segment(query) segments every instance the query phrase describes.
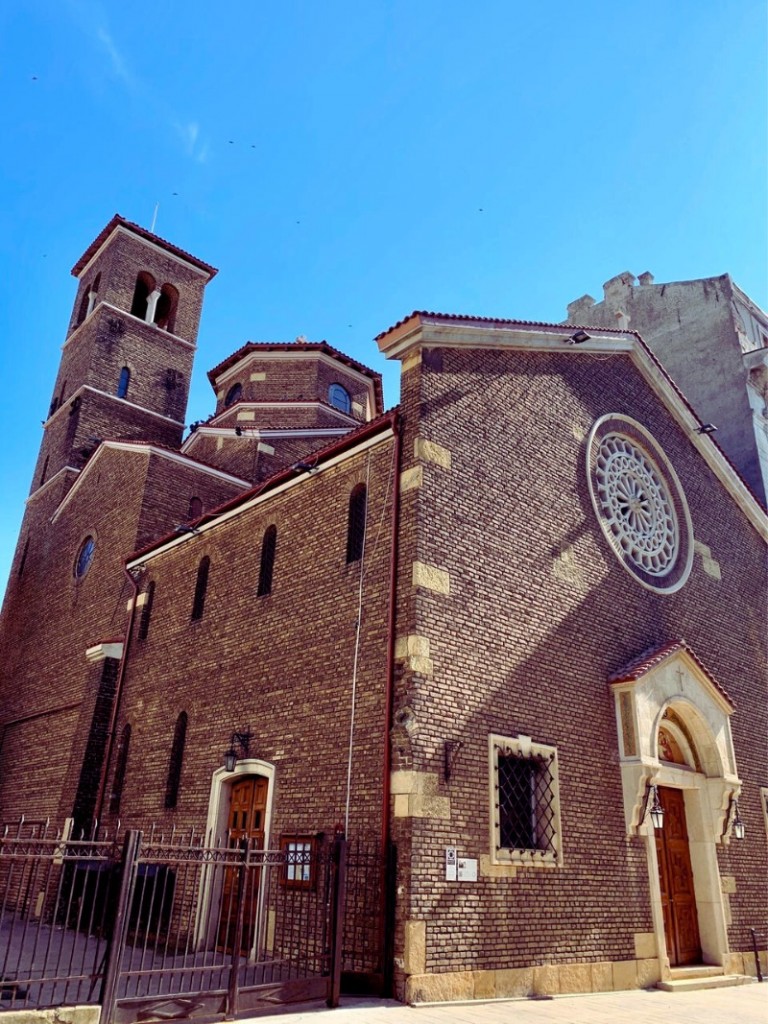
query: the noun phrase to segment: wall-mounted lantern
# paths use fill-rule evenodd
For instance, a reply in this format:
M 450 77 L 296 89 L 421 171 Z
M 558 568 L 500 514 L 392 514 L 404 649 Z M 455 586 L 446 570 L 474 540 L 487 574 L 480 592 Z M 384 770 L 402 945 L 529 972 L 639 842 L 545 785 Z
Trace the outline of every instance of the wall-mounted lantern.
M 254 735 L 248 730 L 241 732 L 234 731 L 231 736 L 230 745 L 229 749 L 223 755 L 225 771 L 230 772 L 234 772 L 237 761 L 242 758 L 248 758 L 250 755 L 250 742 Z

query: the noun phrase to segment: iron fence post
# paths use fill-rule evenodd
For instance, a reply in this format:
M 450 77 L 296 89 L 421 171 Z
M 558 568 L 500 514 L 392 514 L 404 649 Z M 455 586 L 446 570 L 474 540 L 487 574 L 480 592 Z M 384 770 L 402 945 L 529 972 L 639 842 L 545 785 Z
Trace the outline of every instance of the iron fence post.
M 330 986 L 326 1005 L 332 1008 L 339 1006 L 343 955 L 344 916 L 346 891 L 347 853 L 348 846 L 347 841 L 343 836 L 337 836 L 334 841 L 331 904 L 331 963 Z
M 121 875 L 115 915 L 105 956 L 105 965 L 99 1001 L 101 1005 L 99 1024 L 110 1024 L 114 1014 L 120 969 L 124 951 L 137 870 L 137 861 L 142 835 L 140 830 L 128 830 L 125 835 L 120 863 Z
M 239 988 L 239 972 L 244 916 L 244 909 L 245 881 L 249 848 L 249 840 L 243 839 L 240 844 L 241 854 L 241 862 L 238 867 L 238 874 L 236 900 L 235 927 L 233 939 L 233 945 L 225 1020 L 232 1020 L 237 1012 Z
M 758 946 L 757 933 L 755 928 L 750 928 L 754 955 L 756 967 L 756 971 L 758 982 L 762 983 L 763 979 Z

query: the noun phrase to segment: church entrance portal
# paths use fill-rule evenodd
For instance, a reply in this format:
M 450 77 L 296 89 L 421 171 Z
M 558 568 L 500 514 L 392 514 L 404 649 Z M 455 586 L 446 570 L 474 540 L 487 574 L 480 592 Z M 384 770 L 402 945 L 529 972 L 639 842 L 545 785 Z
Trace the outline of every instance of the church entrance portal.
M 701 962 L 701 950 L 694 884 L 685 812 L 683 790 L 659 787 L 659 798 L 665 813 L 663 828 L 656 830 L 655 835 L 665 936 L 668 956 L 672 967 Z

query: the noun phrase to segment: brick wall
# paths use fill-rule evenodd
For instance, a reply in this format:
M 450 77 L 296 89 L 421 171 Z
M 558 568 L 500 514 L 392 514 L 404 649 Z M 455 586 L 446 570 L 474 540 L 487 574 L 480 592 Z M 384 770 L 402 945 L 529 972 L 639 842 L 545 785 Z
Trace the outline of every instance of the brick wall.
M 127 721 L 132 727 L 131 751 L 121 812 L 125 824 L 200 827 L 206 820 L 212 773 L 220 766 L 232 732 L 251 726 L 251 755 L 275 765 L 273 840 L 283 831 L 330 831 L 344 817 L 351 693 L 361 563 L 346 564 L 348 506 L 351 489 L 369 475 L 368 536 L 353 753 L 351 834 L 377 833 L 380 828 L 384 742 L 383 698 L 386 676 L 386 618 L 390 540 L 392 442 L 383 442 L 368 452 L 353 456 L 203 534 L 148 561 L 144 585 L 156 583 L 148 638 L 135 641 L 130 651 L 119 731 Z M 190 716 L 178 808 L 172 812 L 163 809 L 168 763 L 176 718 L 183 709 Z M 278 527 L 272 593 L 257 598 L 262 537 L 271 523 Z M 206 554 L 211 560 L 204 614 L 198 622 L 190 619 L 199 561 Z
M 421 467 L 422 483 L 403 495 L 403 543 L 400 567 L 398 635 L 427 637 L 432 668 L 415 671 L 401 664 L 396 699 L 395 767 L 412 768 L 431 776 L 450 809 L 443 818 L 394 818 L 395 836 L 408 850 L 411 879 L 405 874 L 397 948 L 404 949 L 404 919 L 426 920 L 426 971 L 435 972 L 632 958 L 634 933 L 651 931 L 649 879 L 643 842 L 625 835 L 614 706 L 606 681 L 611 673 L 645 649 L 683 636 L 738 704 L 732 723 L 739 772 L 746 783 L 742 802 L 756 841 L 718 850 L 723 872 L 737 875 L 732 948 L 744 948 L 747 918 L 765 913 L 766 867 L 757 786 L 766 776 L 766 645 L 764 600 L 766 586 L 763 543 L 626 356 L 598 359 L 586 355 L 447 350 L 425 351 L 423 364 L 403 375 L 404 471 Z M 695 534 L 723 569 L 716 581 L 697 555 L 691 577 L 679 593 L 663 597 L 633 581 L 606 545 L 591 506 L 585 474 L 585 438 L 594 420 L 607 412 L 623 412 L 648 426 L 680 475 L 691 509 Z M 488 878 L 461 885 L 444 882 L 444 846 L 457 844 L 460 855 L 478 858 L 489 852 L 488 736 L 492 732 L 513 736 L 521 733 L 558 748 L 565 864 L 557 870 L 519 869 L 515 878 Z M 448 594 L 412 586 L 412 566 L 415 559 L 446 572 L 451 586 Z M 417 436 L 449 450 L 451 469 L 413 456 Z M 447 738 L 464 742 L 449 784 L 442 780 L 443 744 Z

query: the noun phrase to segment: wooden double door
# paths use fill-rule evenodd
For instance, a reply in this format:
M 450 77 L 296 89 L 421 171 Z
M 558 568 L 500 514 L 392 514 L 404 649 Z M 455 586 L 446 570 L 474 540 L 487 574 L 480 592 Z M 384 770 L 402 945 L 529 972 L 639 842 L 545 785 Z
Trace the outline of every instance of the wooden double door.
M 268 779 L 257 776 L 250 776 L 232 784 L 227 835 L 229 848 L 235 849 L 247 841 L 251 849 L 263 849 L 268 791 Z M 240 871 L 235 868 L 228 868 L 224 874 L 217 944 L 220 949 L 231 951 L 235 945 L 237 930 L 237 896 Z M 260 876 L 261 870 L 252 868 L 245 873 L 244 884 L 243 922 L 239 937 L 241 950 L 246 953 L 252 945 L 257 921 Z
M 655 836 L 667 952 L 671 966 L 681 966 L 701 962 L 701 950 L 695 894 L 686 821 L 683 790 L 659 787 L 659 798 L 664 811 L 663 828 L 655 830 Z

